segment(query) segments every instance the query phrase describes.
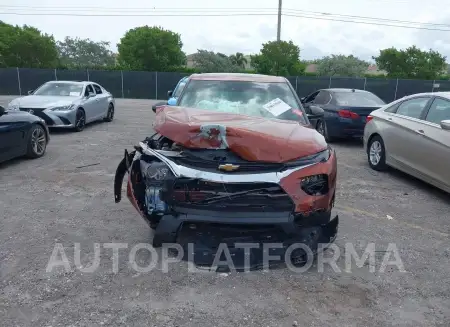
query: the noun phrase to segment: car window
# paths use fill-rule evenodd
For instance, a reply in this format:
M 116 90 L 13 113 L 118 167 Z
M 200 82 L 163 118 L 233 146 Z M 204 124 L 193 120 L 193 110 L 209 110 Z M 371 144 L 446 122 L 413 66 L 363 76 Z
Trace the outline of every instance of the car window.
M 93 86 L 95 90 L 96 94 L 102 94 L 102 91 L 100 86 L 95 84 L 93 84 Z
M 268 82 L 236 81 L 210 80 L 191 80 L 186 86 L 184 91 L 179 101 L 179 106 L 214 111 L 246 115 L 297 121 L 303 124 L 307 123 L 304 110 L 288 83 Z
M 426 117 L 426 120 L 433 123 L 440 124 L 441 121 L 446 120 L 450 120 L 450 101 L 439 98 L 435 98 L 432 104 Z
M 68 83 L 62 83 L 53 82 L 49 83 L 46 83 L 37 89 L 32 95 L 53 96 L 80 96 L 82 92 L 83 88 L 82 84 Z
M 91 86 L 90 84 L 86 86 L 85 95 L 86 96 L 90 94 L 88 93 L 92 93 L 95 94 L 94 90 L 92 86 L 92 84 Z
M 426 98 L 422 97 L 420 98 L 415 98 L 407 100 L 401 103 L 398 108 L 396 113 L 400 115 L 401 115 L 413 118 L 420 119 L 423 112 L 430 98 Z
M 186 84 L 186 81 L 182 82 L 181 82 L 176 89 L 173 95 L 171 96 L 175 97 L 179 97 L 184 88 Z
M 314 100 L 318 94 L 320 92 L 318 91 L 315 92 L 309 95 L 305 98 L 304 102 L 307 103 L 314 101 Z
M 390 106 L 383 111 L 391 113 L 396 113 L 399 105 L 399 103 L 395 103 L 395 104 Z
M 329 93 L 325 91 L 320 91 L 318 95 L 315 97 L 314 102 L 316 104 L 328 104 L 331 99 L 331 97 Z
M 333 94 L 337 104 L 342 106 L 365 107 L 379 107 L 385 105 L 385 102 L 374 94 L 370 92 L 363 92 L 334 92 Z

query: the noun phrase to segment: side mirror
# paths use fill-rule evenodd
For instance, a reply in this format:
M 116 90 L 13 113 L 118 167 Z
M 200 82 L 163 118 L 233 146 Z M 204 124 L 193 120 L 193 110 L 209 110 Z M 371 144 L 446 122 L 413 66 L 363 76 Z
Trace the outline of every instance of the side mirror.
M 173 93 L 173 91 L 171 90 L 167 92 L 168 98 L 172 97 Z
M 28 95 L 32 95 L 34 91 L 35 90 L 29 90 L 28 93 Z
M 311 113 L 307 115 L 309 119 L 316 119 L 320 118 L 324 116 L 324 110 L 321 108 L 317 106 L 310 106 L 309 108 Z
M 96 96 L 96 94 L 94 93 L 88 93 L 87 98 L 91 98 Z
M 443 130 L 445 130 L 449 131 L 450 129 L 450 120 L 445 120 L 441 121 L 440 125 Z
M 165 102 L 159 102 L 153 105 L 152 106 L 152 111 L 156 113 L 156 109 L 159 107 L 166 105 L 168 104 Z
M 4 115 L 6 110 L 5 109 L 3 106 L 0 106 L 0 116 Z

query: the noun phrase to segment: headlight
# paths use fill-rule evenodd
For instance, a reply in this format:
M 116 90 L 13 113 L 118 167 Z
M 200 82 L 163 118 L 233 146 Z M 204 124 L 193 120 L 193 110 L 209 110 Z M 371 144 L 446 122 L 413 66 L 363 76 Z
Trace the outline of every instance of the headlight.
M 7 107 L 7 110 L 16 111 L 14 110 L 19 110 L 19 105 L 16 103 L 10 102 Z
M 327 162 L 330 158 L 333 150 L 329 146 L 327 149 L 318 153 L 305 157 L 285 163 L 285 167 L 288 168 L 301 166 L 310 164 L 314 164 L 322 162 Z
M 165 163 L 158 161 L 148 163 L 141 159 L 140 163 L 141 167 L 141 171 L 143 175 L 147 185 L 156 185 L 164 183 L 168 179 L 174 176 L 173 175 L 169 167 Z
M 72 104 L 70 105 L 64 106 L 60 106 L 51 108 L 52 111 L 68 111 L 73 109 L 74 107 L 74 105 Z
M 328 176 L 325 174 L 322 174 L 318 175 L 314 175 L 305 177 L 301 179 L 301 187 L 303 191 L 309 195 L 317 195 L 315 196 L 323 195 L 327 193 L 328 193 Z

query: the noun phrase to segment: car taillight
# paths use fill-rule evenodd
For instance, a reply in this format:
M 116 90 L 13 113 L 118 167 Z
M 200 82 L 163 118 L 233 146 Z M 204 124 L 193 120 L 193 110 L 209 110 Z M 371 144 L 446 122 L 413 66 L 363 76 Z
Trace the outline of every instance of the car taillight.
M 366 123 L 370 122 L 373 118 L 374 117 L 370 115 L 366 117 Z
M 353 112 L 349 110 L 345 110 L 344 108 L 344 110 L 340 110 L 338 111 L 338 115 L 343 118 L 358 119 L 359 117 L 359 115 L 358 114 Z

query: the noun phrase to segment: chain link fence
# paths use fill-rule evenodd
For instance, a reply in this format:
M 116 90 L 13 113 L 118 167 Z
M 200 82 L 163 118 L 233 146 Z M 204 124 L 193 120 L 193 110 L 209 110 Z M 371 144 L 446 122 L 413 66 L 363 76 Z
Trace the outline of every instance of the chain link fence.
M 185 73 L 169 72 L 110 71 L 92 70 L 68 70 L 21 68 L 0 68 L 0 95 L 25 95 L 30 91 L 50 80 L 85 80 L 97 82 L 118 98 L 155 99 L 167 99 L 167 90 L 173 90 L 180 78 L 190 74 Z M 317 77 L 305 76 L 292 76 L 287 78 L 295 89 L 299 97 L 303 97 L 319 89 L 328 88 L 350 88 L 367 90 L 382 98 L 386 103 L 407 95 L 424 92 L 450 91 L 450 81 L 442 81 L 374 78 Z

